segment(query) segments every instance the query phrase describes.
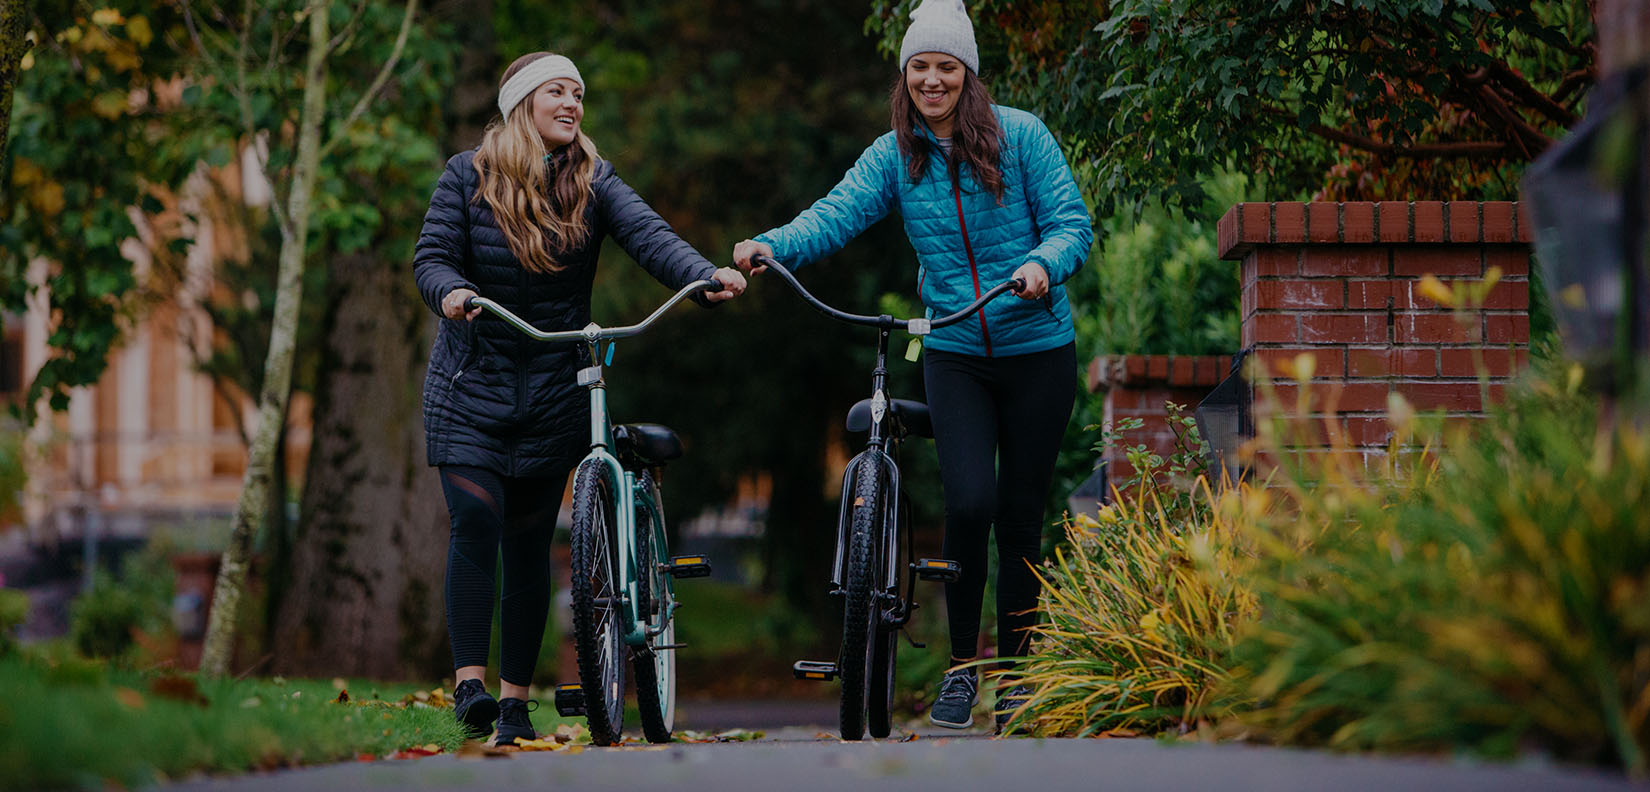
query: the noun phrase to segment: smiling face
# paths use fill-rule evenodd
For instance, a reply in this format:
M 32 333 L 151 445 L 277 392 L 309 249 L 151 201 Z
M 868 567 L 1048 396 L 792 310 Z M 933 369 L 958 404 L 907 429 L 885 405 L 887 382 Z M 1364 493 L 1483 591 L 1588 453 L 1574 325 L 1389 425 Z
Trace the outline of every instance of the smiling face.
M 954 126 L 956 105 L 961 92 L 967 67 L 954 57 L 943 53 L 930 52 L 913 55 L 906 64 L 905 83 L 912 101 L 937 136 L 950 137 Z
M 577 136 L 584 113 L 583 90 L 576 81 L 564 78 L 558 78 L 546 82 L 536 88 L 532 96 L 533 123 L 548 148 L 555 149 L 573 142 Z

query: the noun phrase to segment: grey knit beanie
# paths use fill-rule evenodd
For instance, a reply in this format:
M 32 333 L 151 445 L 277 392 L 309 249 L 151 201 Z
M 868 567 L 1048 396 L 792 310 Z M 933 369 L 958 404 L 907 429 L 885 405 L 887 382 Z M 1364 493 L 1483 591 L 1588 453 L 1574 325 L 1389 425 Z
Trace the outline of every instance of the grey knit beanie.
M 973 28 L 962 0 L 923 0 L 912 13 L 913 20 L 903 39 L 900 54 L 900 71 L 904 71 L 907 63 L 913 56 L 926 52 L 938 52 L 954 56 L 978 76 L 979 60 Z

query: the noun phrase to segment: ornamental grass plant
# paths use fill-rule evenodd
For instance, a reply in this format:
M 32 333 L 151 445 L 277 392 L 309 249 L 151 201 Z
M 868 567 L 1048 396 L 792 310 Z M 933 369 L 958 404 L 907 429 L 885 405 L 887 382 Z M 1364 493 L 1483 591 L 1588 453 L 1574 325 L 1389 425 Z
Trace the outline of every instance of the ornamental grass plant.
M 1255 539 L 1259 554 L 1252 579 L 1262 614 L 1235 648 L 1231 696 L 1248 704 L 1241 720 L 1277 742 L 1361 750 L 1464 751 L 1501 758 L 1532 750 L 1570 761 L 1611 764 L 1642 775 L 1650 738 L 1650 433 L 1630 419 L 1600 421 L 1597 399 L 1579 391 L 1579 378 L 1555 371 L 1512 390 L 1508 401 L 1484 421 L 1446 427 L 1435 459 L 1374 471 L 1362 486 L 1301 487 L 1295 474 L 1284 484 L 1302 507 L 1298 519 L 1265 521 Z
M 1264 424 L 1255 445 L 1279 464 L 1257 482 L 1222 488 L 1194 475 L 1136 480 L 1129 497 L 1066 524 L 1067 542 L 1038 570 L 1044 582 L 1038 643 L 1023 669 L 1035 696 L 1016 727 L 1038 735 L 1164 734 L 1237 735 L 1268 742 L 1356 750 L 1468 754 L 1500 758 L 1533 753 L 1564 761 L 1609 765 L 1643 776 L 1650 751 L 1650 440 L 1642 406 L 1601 415 L 1599 398 L 1582 390 L 1578 372 L 1546 362 L 1509 391 L 1504 402 L 1481 420 L 1419 416 L 1397 397 L 1388 406 L 1396 437 L 1377 465 L 1316 419 Z M 1328 449 L 1295 455 L 1282 449 L 1328 437 Z

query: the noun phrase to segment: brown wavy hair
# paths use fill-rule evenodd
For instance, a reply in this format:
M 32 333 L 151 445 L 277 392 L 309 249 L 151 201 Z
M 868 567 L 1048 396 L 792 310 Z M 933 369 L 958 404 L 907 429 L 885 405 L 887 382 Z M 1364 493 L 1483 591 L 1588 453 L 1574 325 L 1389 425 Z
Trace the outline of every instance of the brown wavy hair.
M 965 68 L 964 81 L 957 101 L 951 151 L 947 159 L 948 175 L 957 175 L 964 165 L 1001 205 L 1004 188 L 1000 159 L 1004 135 L 992 108 L 993 100 L 987 88 L 972 71 Z M 890 94 L 891 123 L 896 136 L 900 153 L 905 158 L 908 174 L 914 184 L 926 175 L 934 143 L 915 131 L 927 122 L 911 99 L 903 70 L 897 75 Z
M 563 267 L 556 256 L 583 244 L 590 234 L 584 216 L 591 199 L 597 149 L 581 128 L 573 142 L 550 152 L 533 122 L 533 108 L 537 91 L 533 91 L 506 117 L 490 123 L 474 160 L 480 184 L 472 202 L 486 200 L 513 254 L 527 270 L 543 273 L 560 271 Z M 500 80 L 500 88 L 525 66 L 552 53 L 534 52 L 514 60 Z

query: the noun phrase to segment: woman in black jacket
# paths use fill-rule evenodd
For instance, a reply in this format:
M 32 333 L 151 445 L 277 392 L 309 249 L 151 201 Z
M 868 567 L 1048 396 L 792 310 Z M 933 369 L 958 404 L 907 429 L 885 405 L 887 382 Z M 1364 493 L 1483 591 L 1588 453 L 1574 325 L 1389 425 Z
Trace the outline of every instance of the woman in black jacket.
M 717 269 L 689 245 L 620 178 L 581 130 L 584 84 L 571 60 L 541 51 L 520 57 L 504 73 L 497 100 L 502 118 L 489 126 L 478 149 L 451 157 L 437 185 L 416 247 L 414 273 L 423 300 L 443 318 L 433 345 L 423 395 L 428 463 L 438 468 L 451 519 L 446 608 L 455 669 L 457 718 L 475 734 L 485 736 L 497 721 L 498 743 L 535 738 L 525 701 L 549 609 L 549 547 L 568 473 L 588 449 L 589 403 L 574 383 L 583 350 L 577 345 L 543 345 L 499 322 L 474 322 L 481 309 L 464 311 L 465 299 L 481 293 L 546 331 L 576 329 L 589 323 L 591 291 L 601 239 L 609 235 L 654 277 L 674 290 L 696 280 L 716 277 L 726 288 L 695 299 L 711 303 L 741 294 L 746 281 L 735 268 Z M 484 687 L 496 582 L 502 548 L 500 698 L 495 700 Z

